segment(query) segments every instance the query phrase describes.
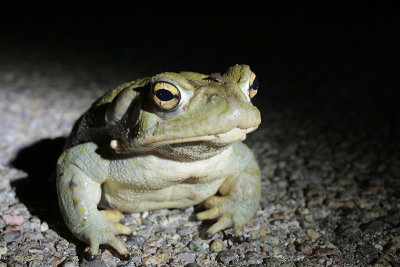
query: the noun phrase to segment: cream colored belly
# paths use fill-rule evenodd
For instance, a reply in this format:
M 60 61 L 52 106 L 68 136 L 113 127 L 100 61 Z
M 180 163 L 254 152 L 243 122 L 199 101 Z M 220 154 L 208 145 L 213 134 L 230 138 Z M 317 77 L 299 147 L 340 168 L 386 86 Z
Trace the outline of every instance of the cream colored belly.
M 207 198 L 215 194 L 222 183 L 225 179 L 218 179 L 207 183 L 183 183 L 172 185 L 162 189 L 145 192 L 136 192 L 133 190 L 122 186 L 110 183 L 103 184 L 103 194 L 100 206 L 111 208 L 126 212 L 139 212 L 147 210 L 151 210 L 167 208 L 178 208 L 190 206 L 198 204 Z
M 181 162 L 160 158 L 152 155 L 136 157 L 122 160 L 117 160 L 110 162 L 108 179 L 102 185 L 102 199 L 99 206 L 106 206 L 126 212 L 135 212 L 165 208 L 173 208 L 184 207 L 197 204 L 216 193 L 226 177 L 233 173 L 230 167 L 231 157 L 233 154 L 233 148 L 228 148 L 220 154 L 208 159 L 189 162 Z

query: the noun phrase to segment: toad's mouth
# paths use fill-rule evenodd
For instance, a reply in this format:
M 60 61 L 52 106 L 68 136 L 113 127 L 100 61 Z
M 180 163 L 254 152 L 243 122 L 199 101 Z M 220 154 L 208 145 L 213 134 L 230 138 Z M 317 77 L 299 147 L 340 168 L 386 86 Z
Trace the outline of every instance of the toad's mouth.
M 193 145 L 197 146 L 201 143 L 204 145 L 208 145 L 215 148 L 220 147 L 224 147 L 235 142 L 245 140 L 247 134 L 257 129 L 259 125 L 255 126 L 244 129 L 237 127 L 235 127 L 224 133 L 220 133 L 204 135 L 200 136 L 195 136 L 183 138 L 174 138 L 161 140 L 147 139 L 148 138 L 141 139 L 137 139 L 132 143 L 125 143 L 118 140 L 111 140 L 110 147 L 118 154 L 122 154 L 129 153 L 133 151 L 151 151 L 158 148 L 171 146 L 178 145 L 187 145 L 189 147 Z
M 259 126 L 255 126 L 245 129 L 243 129 L 236 127 L 224 133 L 212 134 L 202 136 L 198 136 L 183 138 L 177 138 L 169 140 L 165 140 L 140 144 L 140 146 L 147 147 L 158 147 L 166 145 L 177 144 L 187 143 L 192 142 L 207 142 L 217 146 L 222 146 L 236 142 L 245 140 L 247 134 L 257 129 Z

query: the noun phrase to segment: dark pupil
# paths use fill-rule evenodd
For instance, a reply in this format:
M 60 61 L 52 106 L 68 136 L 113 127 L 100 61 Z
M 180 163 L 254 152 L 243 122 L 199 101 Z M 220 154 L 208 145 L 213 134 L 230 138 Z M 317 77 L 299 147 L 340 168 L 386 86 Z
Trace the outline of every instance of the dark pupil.
M 251 86 L 253 88 L 251 89 L 258 90 L 259 83 L 257 77 L 256 77 L 253 82 Z
M 158 90 L 157 90 L 155 94 L 156 94 L 157 98 L 161 100 L 162 101 L 171 101 L 169 100 L 173 99 L 174 95 L 169 91 L 165 89 L 160 89 Z

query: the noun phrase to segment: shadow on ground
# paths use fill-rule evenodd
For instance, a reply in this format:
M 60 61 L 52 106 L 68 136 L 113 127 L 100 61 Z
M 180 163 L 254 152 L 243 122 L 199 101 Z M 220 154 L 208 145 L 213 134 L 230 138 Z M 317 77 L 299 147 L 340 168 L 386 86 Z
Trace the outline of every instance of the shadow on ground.
M 59 208 L 58 203 L 55 181 L 56 162 L 62 151 L 66 138 L 64 137 L 59 137 L 54 139 L 43 139 L 37 142 L 32 145 L 22 149 L 11 163 L 12 166 L 27 173 L 27 178 L 14 181 L 11 185 L 15 188 L 16 194 L 20 201 L 27 207 L 31 214 L 39 217 L 41 221 L 46 221 L 50 227 L 62 235 L 70 237 L 69 231 L 65 225 Z

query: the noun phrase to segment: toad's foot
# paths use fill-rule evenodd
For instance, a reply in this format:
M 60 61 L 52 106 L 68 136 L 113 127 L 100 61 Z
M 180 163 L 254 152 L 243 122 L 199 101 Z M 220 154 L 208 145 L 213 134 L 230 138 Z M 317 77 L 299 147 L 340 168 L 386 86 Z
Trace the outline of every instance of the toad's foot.
M 220 231 L 233 226 L 235 236 L 237 236 L 239 242 L 243 240 L 243 226 L 253 217 L 254 213 L 247 205 L 242 205 L 238 202 L 230 195 L 226 196 L 213 196 L 204 201 L 204 205 L 208 210 L 201 212 L 196 215 L 199 220 L 210 220 L 217 219 L 217 222 L 212 225 L 207 231 L 207 236 L 209 237 Z
M 234 162 L 241 162 L 245 167 L 239 175 L 232 175 L 227 177 L 218 189 L 220 196 L 211 196 L 203 202 L 207 210 L 197 214 L 197 219 L 202 220 L 217 219 L 217 222 L 210 227 L 207 231 L 207 236 L 211 236 L 217 232 L 225 229 L 229 227 L 233 227 L 234 233 L 238 238 L 238 242 L 243 242 L 243 227 L 255 214 L 258 208 L 261 195 L 261 180 L 259 168 L 254 157 L 248 157 L 250 154 L 247 147 L 243 143 L 238 143 L 235 147 L 238 152 L 237 158 L 234 158 Z
M 128 235 L 132 234 L 132 229 L 120 223 L 124 220 L 124 216 L 121 212 L 114 210 L 103 210 L 99 212 L 99 217 L 90 225 L 86 229 L 90 245 L 89 250 L 89 254 L 88 259 L 94 259 L 94 256 L 98 254 L 99 250 L 99 245 L 104 244 L 108 245 L 112 247 L 120 254 L 125 258 L 129 255 L 129 251 L 127 249 L 125 245 L 120 239 L 116 238 L 116 235 L 122 234 L 124 235 Z

